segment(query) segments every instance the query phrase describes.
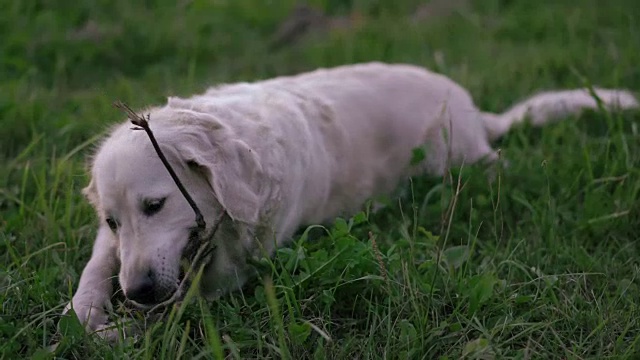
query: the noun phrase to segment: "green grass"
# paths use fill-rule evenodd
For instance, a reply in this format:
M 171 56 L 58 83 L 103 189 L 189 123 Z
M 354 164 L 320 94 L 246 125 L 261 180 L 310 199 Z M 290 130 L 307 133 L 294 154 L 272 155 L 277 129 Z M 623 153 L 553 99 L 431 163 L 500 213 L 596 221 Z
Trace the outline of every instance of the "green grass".
M 407 195 L 376 214 L 365 213 L 304 235 L 270 261 L 262 260 L 262 275 L 248 287 L 210 304 L 197 300 L 176 308 L 137 339 L 111 346 L 84 334 L 73 321 L 60 321 L 59 315 L 78 284 L 79 274 L 90 255 L 97 219 L 79 191 L 87 182 L 83 162 L 106 127 L 123 118 L 110 104 L 118 98 L 136 107 L 162 103 L 167 95 L 190 95 L 216 83 L 264 78 L 327 66 L 370 60 L 415 63 L 440 71 L 467 87 L 483 110 L 496 111 L 539 89 L 578 87 L 586 83 L 637 90 L 640 86 L 640 2 L 633 0 L 591 0 L 479 0 L 463 11 L 412 25 L 406 18 L 419 1 L 311 0 L 333 15 L 357 10 L 365 19 L 359 28 L 339 31 L 274 51 L 267 48 L 268 40 L 295 1 L 158 1 L 154 2 L 110 1 L 0 1 L 0 174 L 0 358 L 39 357 L 86 358 L 301 358 L 328 359 L 371 358 L 515 358 L 640 359 L 640 137 L 638 112 L 615 114 L 595 112 L 541 129 L 518 128 L 497 143 L 510 166 L 491 184 L 478 166 L 453 171 L 447 179 L 415 178 L 407 187 Z M 98 24 L 98 32 L 78 31 L 89 21 Z M 46 352 L 49 345 L 61 341 L 55 353 Z

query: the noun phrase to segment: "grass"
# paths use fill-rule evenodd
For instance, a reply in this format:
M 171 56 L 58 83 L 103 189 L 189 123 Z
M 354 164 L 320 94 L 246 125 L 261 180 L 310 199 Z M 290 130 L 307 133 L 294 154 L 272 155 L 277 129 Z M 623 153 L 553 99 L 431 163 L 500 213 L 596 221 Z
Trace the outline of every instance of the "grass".
M 483 110 L 499 112 L 515 101 L 539 89 L 576 87 L 586 84 L 634 89 L 640 88 L 640 3 L 633 0 L 611 0 L 605 4 L 596 0 L 479 1 L 453 14 L 432 17 L 416 25 L 406 18 L 420 1 L 328 0 L 310 1 L 331 14 L 358 13 L 363 20 L 356 28 L 337 31 L 273 51 L 266 43 L 295 1 L 128 1 L 26 2 L 1 0 L 0 41 L 0 214 L 0 358 L 310 358 L 318 359 L 367 358 L 490 358 L 640 359 L 640 141 L 638 112 L 614 113 L 593 112 L 541 129 L 517 128 L 497 143 L 510 165 L 490 184 L 479 167 L 456 169 L 445 179 L 415 178 L 406 186 L 408 194 L 375 215 L 368 212 L 302 233 L 290 247 L 280 250 L 272 260 L 262 259 L 262 275 L 246 288 L 210 304 L 195 300 L 176 307 L 163 321 L 154 324 L 139 338 L 111 346 L 84 334 L 77 324 L 58 316 L 76 288 L 81 270 L 89 257 L 97 220 L 79 191 L 87 182 L 83 162 L 106 127 L 122 117 L 110 104 L 117 98 L 137 107 L 162 103 L 167 95 L 190 95 L 218 82 L 250 80 L 340 64 L 371 60 L 420 64 L 446 74 L 467 87 Z M 53 354 L 45 349 L 59 340 L 61 344 Z

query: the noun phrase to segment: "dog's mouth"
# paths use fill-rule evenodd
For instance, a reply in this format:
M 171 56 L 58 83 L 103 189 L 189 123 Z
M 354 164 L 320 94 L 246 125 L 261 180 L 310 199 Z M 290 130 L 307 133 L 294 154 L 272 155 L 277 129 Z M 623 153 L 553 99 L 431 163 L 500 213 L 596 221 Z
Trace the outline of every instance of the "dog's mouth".
M 127 303 L 133 305 L 136 309 L 144 311 L 149 311 L 157 307 L 162 304 L 167 303 L 166 305 L 169 305 L 167 300 L 171 299 L 170 303 L 178 302 L 178 301 L 182 300 L 183 296 L 179 291 L 180 291 L 177 285 L 172 291 L 168 291 L 160 293 L 160 295 L 154 303 L 141 303 L 131 299 L 127 299 Z
M 176 281 L 173 285 L 154 290 L 155 301 L 152 303 L 141 303 L 127 298 L 126 301 L 139 310 L 146 311 L 151 311 L 182 301 L 191 285 L 191 281 L 187 275 L 189 266 L 187 260 L 183 259 L 181 263 L 179 274 Z
M 161 296 L 157 296 L 158 300 L 153 304 L 141 304 L 130 300 L 130 303 L 143 310 L 150 312 L 161 309 L 184 299 L 188 291 L 193 285 L 194 277 L 209 264 L 211 260 L 216 247 L 213 238 L 216 233 L 221 222 L 227 214 L 224 210 L 211 229 L 199 225 L 190 229 L 188 241 L 180 259 L 179 274 L 174 285 L 169 289 L 160 292 Z
M 210 239 L 200 229 L 194 228 L 190 230 L 188 243 L 184 250 L 180 261 L 179 272 L 175 283 L 170 286 L 165 286 L 158 290 L 156 290 L 154 303 L 146 304 L 137 302 L 132 299 L 127 301 L 140 310 L 153 312 L 155 310 L 183 300 L 192 285 L 194 276 L 200 270 L 201 266 L 209 263 L 213 248 L 210 243 Z

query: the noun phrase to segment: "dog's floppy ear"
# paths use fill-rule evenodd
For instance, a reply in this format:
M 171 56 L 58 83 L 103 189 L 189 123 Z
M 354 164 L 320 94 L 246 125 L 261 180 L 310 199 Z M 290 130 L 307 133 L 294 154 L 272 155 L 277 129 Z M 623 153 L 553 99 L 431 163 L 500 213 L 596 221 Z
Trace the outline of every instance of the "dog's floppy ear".
M 190 144 L 195 146 L 188 150 L 187 161 L 192 164 L 196 164 L 204 170 L 218 200 L 232 219 L 255 225 L 259 219 L 261 204 L 261 185 L 264 174 L 257 154 L 243 141 L 236 139 L 219 139 L 218 143 L 210 143 L 204 149 L 197 145 L 198 142 Z

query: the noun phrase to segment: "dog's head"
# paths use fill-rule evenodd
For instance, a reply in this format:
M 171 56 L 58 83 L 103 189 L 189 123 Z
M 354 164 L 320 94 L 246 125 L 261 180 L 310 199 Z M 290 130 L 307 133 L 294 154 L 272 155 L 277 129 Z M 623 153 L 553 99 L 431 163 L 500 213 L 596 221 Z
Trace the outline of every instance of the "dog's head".
M 138 305 L 152 306 L 172 296 L 181 280 L 181 265 L 195 235 L 196 225 L 194 212 L 161 162 L 144 131 L 131 131 L 131 124 L 123 124 L 115 129 L 99 148 L 92 163 L 90 184 L 83 191 L 98 213 L 102 226 L 109 228 L 117 248 L 121 266 L 119 280 L 126 297 Z M 166 107 L 152 111 L 149 124 L 170 164 L 203 214 L 209 228 L 225 209 L 232 221 L 227 221 L 213 239 L 217 246 L 213 261 L 227 262 L 221 268 L 232 270 L 234 259 L 240 259 L 247 244 L 243 244 L 235 228 L 237 224 L 249 225 L 258 223 L 260 212 L 261 167 L 257 154 L 230 130 L 208 114 Z M 230 288 L 240 284 L 221 284 Z

